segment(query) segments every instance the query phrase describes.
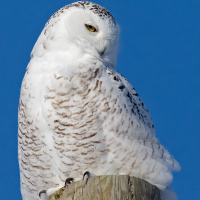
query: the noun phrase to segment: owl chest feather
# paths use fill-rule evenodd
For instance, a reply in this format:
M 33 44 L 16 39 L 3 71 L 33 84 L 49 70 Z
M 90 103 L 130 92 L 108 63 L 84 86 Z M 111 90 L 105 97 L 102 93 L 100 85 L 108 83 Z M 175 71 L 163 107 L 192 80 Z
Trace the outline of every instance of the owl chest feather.
M 55 74 L 46 77 L 41 114 L 43 115 L 45 125 L 52 131 L 46 132 L 45 136 L 44 143 L 55 151 L 61 167 L 67 171 L 66 166 L 69 170 L 72 168 L 76 168 L 83 172 L 83 168 L 87 169 L 89 165 L 96 167 L 96 163 L 101 162 L 103 157 L 107 154 L 107 150 L 103 128 L 103 117 L 108 109 L 108 105 L 107 100 L 103 94 L 105 92 L 103 86 L 103 80 L 101 80 L 102 70 L 98 68 L 94 69 L 89 69 L 85 72 L 74 74 L 70 77 L 66 77 Z M 50 136 L 52 139 L 48 140 Z
M 33 176 L 37 177 L 33 182 L 37 183 L 41 181 L 44 185 L 49 182 L 49 187 L 53 187 L 64 182 L 65 177 L 81 177 L 85 170 L 89 170 L 88 166 L 95 168 L 99 162 L 103 162 L 102 159 L 106 153 L 105 139 L 102 128 L 103 121 L 99 116 L 99 104 L 105 104 L 106 99 L 101 94 L 101 86 L 99 69 L 93 70 L 89 68 L 89 71 L 71 76 L 67 78 L 58 74 L 45 75 L 42 79 L 42 84 L 40 79 L 32 81 L 27 73 L 22 85 L 21 96 L 19 108 L 19 157 L 20 167 L 23 173 L 21 173 L 22 181 Z M 40 85 L 41 89 L 40 94 L 36 93 L 34 88 Z M 54 184 L 50 185 L 52 180 L 54 180 Z M 29 171 L 30 167 L 35 170 Z
M 155 177 L 157 177 L 155 167 L 160 168 L 162 160 L 154 160 L 158 157 L 168 157 L 163 148 L 151 132 L 152 126 L 148 127 L 148 121 L 143 113 L 147 113 L 134 90 L 132 95 L 130 89 L 125 87 L 123 80 L 116 72 L 112 75 L 108 70 L 97 67 L 91 68 L 81 73 L 75 73 L 70 76 L 66 77 L 58 73 L 47 74 L 38 81 L 38 83 L 33 83 L 30 77 L 23 82 L 19 109 L 19 160 L 21 168 L 21 180 L 26 182 L 31 177 L 37 177 L 32 179 L 32 183 L 37 187 L 37 182 L 40 181 L 44 185 L 49 184 L 49 187 L 55 187 L 64 183 L 66 177 L 75 177 L 79 180 L 85 171 L 89 171 L 93 172 L 97 175 L 106 174 L 129 174 L 149 180 L 153 182 Z M 40 93 L 35 92 L 37 87 L 41 87 Z M 151 164 L 151 168 L 144 168 Z M 146 172 L 152 176 L 146 176 Z M 29 171 L 30 168 L 35 170 Z M 151 126 L 151 120 L 149 122 Z
M 122 147 L 120 143 L 116 143 L 117 140 L 124 135 L 130 135 L 132 136 L 133 128 L 137 128 L 140 124 L 132 124 L 130 116 L 128 113 L 128 106 L 126 109 L 126 102 L 119 101 L 119 93 L 117 94 L 114 86 L 110 86 L 105 78 L 107 75 L 104 69 L 96 67 L 81 73 L 76 73 L 68 77 L 66 77 L 57 73 L 45 75 L 42 80 L 42 93 L 36 95 L 37 97 L 37 101 L 33 100 L 34 104 L 35 110 L 29 113 L 35 115 L 35 119 L 30 126 L 27 123 L 27 127 L 31 127 L 35 126 L 36 130 L 32 134 L 38 142 L 33 146 L 31 146 L 30 152 L 34 148 L 40 152 L 48 154 L 46 161 L 52 162 L 49 155 L 53 152 L 58 161 L 58 165 L 66 165 L 74 167 L 74 165 L 85 165 L 104 162 L 108 153 L 112 148 L 112 144 L 117 144 L 116 148 Z M 112 137 L 108 137 L 107 132 L 110 132 L 114 134 Z M 30 103 L 32 101 L 31 96 L 35 96 L 30 92 L 29 99 Z M 40 126 L 40 130 L 36 128 Z

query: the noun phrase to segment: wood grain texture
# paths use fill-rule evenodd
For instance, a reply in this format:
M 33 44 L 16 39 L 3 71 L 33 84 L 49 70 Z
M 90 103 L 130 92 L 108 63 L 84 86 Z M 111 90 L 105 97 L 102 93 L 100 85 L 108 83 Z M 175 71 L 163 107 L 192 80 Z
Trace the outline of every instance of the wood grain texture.
M 52 196 L 51 194 L 50 200 L 160 200 L 160 193 L 158 188 L 145 181 L 138 178 L 127 176 L 129 175 L 122 175 L 118 176 L 114 175 L 109 176 L 98 176 L 89 178 L 87 183 L 87 185 L 85 181 L 79 181 L 62 188 L 56 192 Z

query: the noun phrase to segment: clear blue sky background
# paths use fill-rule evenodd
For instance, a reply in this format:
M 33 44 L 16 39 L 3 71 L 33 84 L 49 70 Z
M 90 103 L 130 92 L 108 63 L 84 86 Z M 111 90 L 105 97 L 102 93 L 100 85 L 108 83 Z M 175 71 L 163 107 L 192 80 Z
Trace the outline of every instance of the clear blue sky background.
M 121 33 L 118 63 L 118 71 L 122 73 L 134 86 L 142 98 L 149 110 L 156 128 L 157 136 L 161 142 L 174 156 L 180 163 L 182 167 L 181 172 L 175 173 L 172 187 L 178 195 L 180 200 L 196 199 L 200 199 L 200 102 L 200 0 L 137 0 L 95 0 L 93 1 L 105 7 L 111 12 L 118 22 L 121 28 Z M 21 200 L 19 177 L 19 173 L 17 155 L 17 115 L 19 95 L 21 82 L 27 65 L 29 61 L 32 48 L 49 17 L 56 11 L 63 6 L 72 2 L 67 0 L 36 0 L 32 1 L 22 0 L 18 1 L 12 0 L 0 1 L 0 67 L 1 71 L 0 88 L 0 104 L 1 108 L 0 131 L 0 199 L 13 200 Z

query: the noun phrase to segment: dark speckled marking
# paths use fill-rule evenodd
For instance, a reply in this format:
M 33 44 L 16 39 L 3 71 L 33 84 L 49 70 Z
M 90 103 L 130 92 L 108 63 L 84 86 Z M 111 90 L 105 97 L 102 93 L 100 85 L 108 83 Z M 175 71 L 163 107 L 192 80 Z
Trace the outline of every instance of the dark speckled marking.
M 126 86 L 122 85 L 118 87 L 119 89 L 123 91 L 123 90 L 125 87 Z
M 128 92 L 127 96 L 130 100 L 131 104 L 133 102 L 129 92 Z
M 68 9 L 72 7 L 82 8 L 83 9 L 87 9 L 91 10 L 94 14 L 96 14 L 101 18 L 103 19 L 108 18 L 112 20 L 115 25 L 116 23 L 114 18 L 108 10 L 101 6 L 91 2 L 87 1 L 79 1 L 68 5 L 67 5 L 59 10 L 55 13 L 54 13 L 50 19 L 52 18 L 58 17 L 59 15 L 63 13 Z M 50 20 L 46 23 L 45 27 L 46 26 L 48 26 L 50 21 Z

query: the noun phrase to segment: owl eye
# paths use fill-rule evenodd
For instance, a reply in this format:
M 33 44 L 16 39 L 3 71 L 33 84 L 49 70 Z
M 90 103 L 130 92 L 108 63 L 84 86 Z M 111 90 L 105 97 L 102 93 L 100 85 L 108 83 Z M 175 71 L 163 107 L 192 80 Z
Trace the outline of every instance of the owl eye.
M 86 28 L 91 32 L 97 32 L 97 29 L 91 25 L 85 24 Z

